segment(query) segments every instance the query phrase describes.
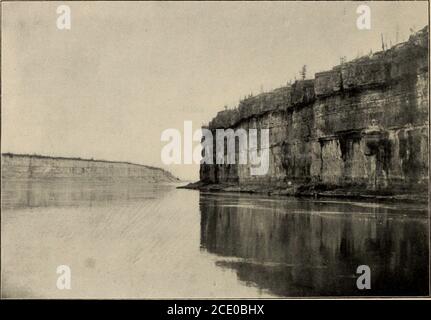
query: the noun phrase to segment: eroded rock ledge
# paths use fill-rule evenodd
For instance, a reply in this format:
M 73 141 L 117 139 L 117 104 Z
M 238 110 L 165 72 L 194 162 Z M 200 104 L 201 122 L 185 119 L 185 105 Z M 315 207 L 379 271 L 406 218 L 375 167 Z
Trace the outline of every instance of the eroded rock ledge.
M 428 67 L 428 26 L 407 40 L 389 49 L 336 66 L 330 71 L 317 73 L 312 80 L 296 81 L 293 85 L 279 88 L 241 101 L 236 109 L 220 111 L 207 127 L 214 132 L 218 128 L 247 129 L 270 129 L 270 165 L 268 174 L 263 176 L 250 176 L 250 165 L 220 165 L 202 164 L 200 168 L 200 181 L 188 187 L 204 190 L 247 191 L 282 194 L 305 195 L 349 195 L 365 197 L 428 198 L 428 162 L 429 132 Z
M 171 173 L 160 168 L 126 162 L 122 162 L 99 160 L 75 158 L 54 157 L 35 155 L 23 155 L 17 154 L 5 153 L 1 155 L 1 173 L 2 180 L 39 179 L 51 179 L 64 178 L 112 180 L 125 179 L 136 179 L 145 182 L 153 183 L 162 182 L 179 182 L 178 178 L 174 177 Z

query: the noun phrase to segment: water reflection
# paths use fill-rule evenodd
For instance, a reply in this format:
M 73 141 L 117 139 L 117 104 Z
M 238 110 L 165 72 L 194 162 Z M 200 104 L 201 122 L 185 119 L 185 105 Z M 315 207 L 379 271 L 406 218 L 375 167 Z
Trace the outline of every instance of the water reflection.
M 147 199 L 161 199 L 168 195 L 172 190 L 172 184 L 146 184 L 139 180 L 132 179 L 111 181 L 92 179 L 87 180 L 62 178 L 63 179 L 41 180 L 32 179 L 20 180 L 2 180 L 2 209 L 9 209 L 47 207 L 74 207 L 99 205 L 109 205 L 113 202 L 125 202 L 129 203 L 138 202 Z
M 200 250 L 199 192 L 195 191 L 176 189 L 176 185 L 145 184 L 141 181 L 123 181 L 54 179 L 42 181 L 2 181 L 1 242 L 2 297 L 9 298 L 138 298 L 265 297 L 270 296 L 255 288 L 245 286 L 238 281 L 235 272 L 222 270 L 215 265 L 216 260 L 212 255 Z M 56 286 L 57 276 L 56 267 L 64 264 L 70 266 L 72 273 L 72 290 L 58 290 Z
M 428 252 L 427 213 L 426 206 L 391 204 L 375 204 L 356 202 L 316 201 L 293 199 L 256 199 L 251 196 L 201 194 L 200 201 L 201 223 L 201 247 L 220 257 L 217 267 L 236 270 L 238 279 L 248 286 L 255 286 L 279 296 L 361 295 L 428 295 Z M 372 289 L 360 291 L 356 287 L 356 267 L 364 264 L 370 266 L 372 273 Z

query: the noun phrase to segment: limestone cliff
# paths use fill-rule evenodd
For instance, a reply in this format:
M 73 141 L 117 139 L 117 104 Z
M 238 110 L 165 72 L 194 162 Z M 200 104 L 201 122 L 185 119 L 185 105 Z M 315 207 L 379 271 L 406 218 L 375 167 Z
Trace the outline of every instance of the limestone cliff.
M 68 178 L 91 179 L 138 179 L 147 182 L 174 182 L 179 180 L 171 174 L 160 168 L 124 162 L 120 162 L 96 160 L 89 160 L 77 158 L 68 158 L 52 157 L 32 155 L 22 155 L 6 153 L 1 155 L 1 172 L 2 180 L 13 179 L 41 179 Z
M 323 190 L 355 191 L 361 193 L 400 194 L 418 192 L 425 194 L 428 186 L 429 122 L 428 77 L 428 26 L 410 37 L 408 41 L 381 52 L 338 65 L 329 71 L 317 73 L 312 80 L 296 81 L 293 85 L 284 87 L 243 100 L 236 109 L 220 111 L 207 127 L 214 132 L 218 128 L 269 129 L 270 157 L 269 174 L 261 176 L 250 176 L 249 165 L 221 165 L 201 164 L 199 187 L 214 185 L 227 185 L 233 190 L 284 190 L 288 193 L 313 193 Z

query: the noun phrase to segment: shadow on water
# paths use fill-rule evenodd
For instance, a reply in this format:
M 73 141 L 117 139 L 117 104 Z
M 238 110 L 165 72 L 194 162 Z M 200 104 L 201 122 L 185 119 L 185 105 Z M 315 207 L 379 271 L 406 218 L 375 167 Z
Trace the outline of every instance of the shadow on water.
M 319 201 L 316 200 L 255 198 L 251 196 L 223 195 L 201 193 L 200 199 L 201 225 L 201 248 L 220 257 L 216 264 L 219 268 L 227 268 L 235 271 L 239 280 L 248 286 L 253 286 L 279 296 L 304 296 L 341 295 L 345 296 L 428 295 L 428 222 L 426 206 L 387 203 L 383 204 L 359 202 Z M 356 284 L 356 270 L 359 265 L 368 265 L 371 269 L 371 290 L 358 290 Z

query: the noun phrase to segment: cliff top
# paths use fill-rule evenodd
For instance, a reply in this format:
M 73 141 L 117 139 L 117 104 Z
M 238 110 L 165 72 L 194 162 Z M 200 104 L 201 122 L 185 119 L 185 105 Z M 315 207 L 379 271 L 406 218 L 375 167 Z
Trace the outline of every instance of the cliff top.
M 238 106 L 233 109 L 220 111 L 208 124 L 208 128 L 227 128 L 233 126 L 242 120 L 274 110 L 285 110 L 310 104 L 316 100 L 338 94 L 344 91 L 355 90 L 359 91 L 365 89 L 378 87 L 416 75 L 420 70 L 428 72 L 428 44 L 429 26 L 425 27 L 409 37 L 408 41 L 397 44 L 386 50 L 363 56 L 336 66 L 330 70 L 316 73 L 314 79 L 296 81 L 291 85 L 282 87 L 254 96 L 250 96 L 240 101 Z

